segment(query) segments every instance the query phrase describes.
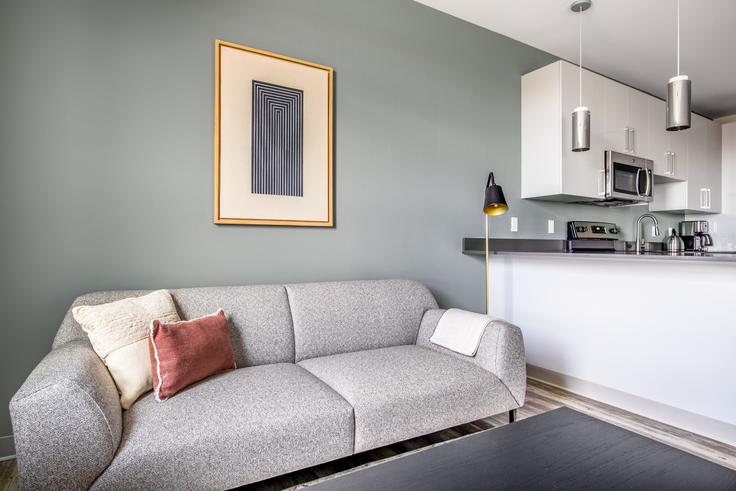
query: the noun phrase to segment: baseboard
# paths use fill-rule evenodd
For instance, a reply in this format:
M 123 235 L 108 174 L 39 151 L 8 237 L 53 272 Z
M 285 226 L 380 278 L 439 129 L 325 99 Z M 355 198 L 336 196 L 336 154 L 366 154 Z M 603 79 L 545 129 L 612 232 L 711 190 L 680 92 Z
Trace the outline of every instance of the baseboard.
M 8 460 L 14 458 L 15 458 L 15 453 L 14 440 L 12 435 L 0 437 L 0 461 Z
M 729 445 L 736 446 L 736 426 L 728 423 L 624 392 L 540 367 L 527 364 L 527 371 L 528 377 L 569 391 L 637 414 L 657 421 L 720 441 Z

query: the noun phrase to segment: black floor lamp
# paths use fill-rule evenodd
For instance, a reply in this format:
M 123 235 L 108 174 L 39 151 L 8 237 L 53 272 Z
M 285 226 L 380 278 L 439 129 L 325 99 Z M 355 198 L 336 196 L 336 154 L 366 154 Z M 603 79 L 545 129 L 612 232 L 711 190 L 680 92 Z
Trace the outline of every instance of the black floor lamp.
M 501 187 L 495 183 L 493 172 L 491 172 L 488 177 L 485 192 L 485 196 L 483 210 L 485 217 L 485 275 L 486 287 L 485 291 L 486 305 L 486 314 L 490 314 L 489 283 L 489 216 L 495 216 L 505 214 L 508 210 L 508 206 Z

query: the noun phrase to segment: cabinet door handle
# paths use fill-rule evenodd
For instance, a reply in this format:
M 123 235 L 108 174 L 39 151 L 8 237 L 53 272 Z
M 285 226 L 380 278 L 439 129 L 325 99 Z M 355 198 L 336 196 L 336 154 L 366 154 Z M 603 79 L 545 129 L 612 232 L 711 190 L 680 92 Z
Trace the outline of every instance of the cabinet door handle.
M 707 189 L 705 188 L 701 188 L 700 191 L 700 206 L 701 210 L 706 208 L 707 196 Z
M 630 135 L 629 128 L 625 126 L 624 130 L 625 134 L 625 152 L 629 153 L 630 151 Z
M 711 196 L 712 196 L 710 187 L 707 190 L 707 209 L 711 209 Z
M 676 153 L 674 152 L 670 152 L 671 154 L 672 170 L 671 174 L 674 175 L 676 175 Z
M 630 142 L 630 151 L 631 153 L 635 153 L 636 140 L 635 135 L 635 128 L 629 128 L 629 134 L 631 135 Z
M 665 152 L 664 154 L 666 161 L 666 165 L 665 174 L 668 175 L 672 175 L 672 152 Z

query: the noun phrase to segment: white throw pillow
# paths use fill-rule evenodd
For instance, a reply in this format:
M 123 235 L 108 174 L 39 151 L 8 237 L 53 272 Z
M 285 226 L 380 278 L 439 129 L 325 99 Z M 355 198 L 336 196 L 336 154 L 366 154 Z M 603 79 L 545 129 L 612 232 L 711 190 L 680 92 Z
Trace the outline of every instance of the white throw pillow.
M 149 327 L 153 320 L 158 320 L 163 323 L 175 322 L 180 320 L 171 296 L 167 290 L 158 290 L 144 296 L 124 299 L 106 304 L 74 307 L 72 311 L 73 316 L 87 334 L 95 351 L 107 366 L 118 388 L 122 408 L 127 409 L 144 393 L 152 389 L 152 375 L 148 344 Z

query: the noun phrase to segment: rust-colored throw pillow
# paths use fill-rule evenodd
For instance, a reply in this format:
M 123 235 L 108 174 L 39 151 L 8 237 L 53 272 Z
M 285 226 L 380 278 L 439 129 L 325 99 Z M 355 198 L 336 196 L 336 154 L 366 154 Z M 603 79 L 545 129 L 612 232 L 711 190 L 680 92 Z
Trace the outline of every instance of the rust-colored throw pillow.
M 160 401 L 165 400 L 186 387 L 209 376 L 224 370 L 236 368 L 229 332 L 229 323 L 223 311 L 219 309 L 217 313 L 194 320 L 168 323 L 162 323 L 155 319 L 151 324 L 148 341 L 153 377 L 153 386 L 156 399 Z

